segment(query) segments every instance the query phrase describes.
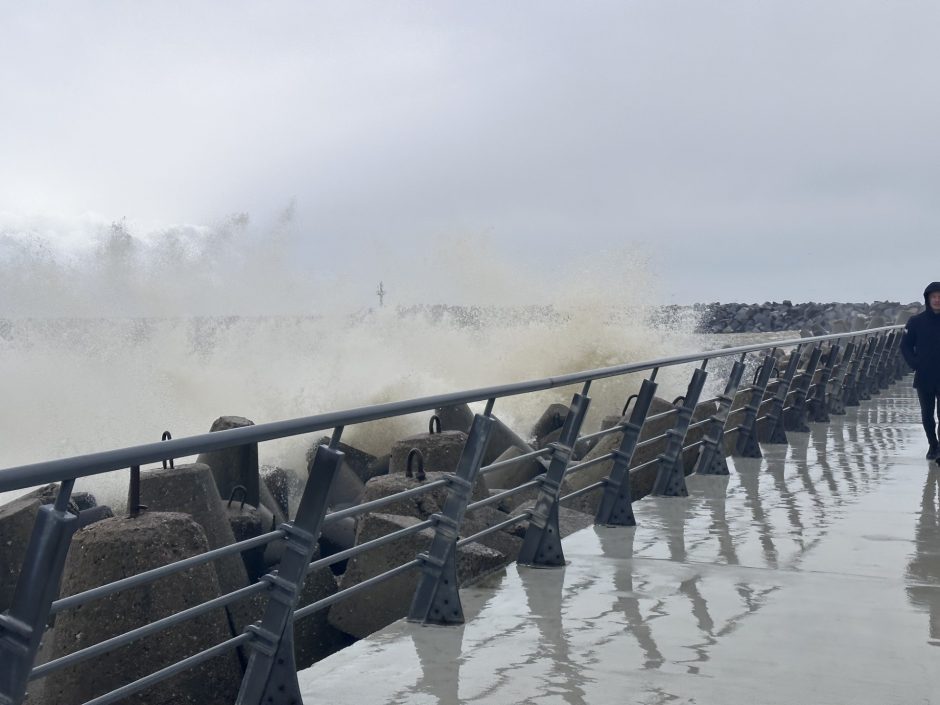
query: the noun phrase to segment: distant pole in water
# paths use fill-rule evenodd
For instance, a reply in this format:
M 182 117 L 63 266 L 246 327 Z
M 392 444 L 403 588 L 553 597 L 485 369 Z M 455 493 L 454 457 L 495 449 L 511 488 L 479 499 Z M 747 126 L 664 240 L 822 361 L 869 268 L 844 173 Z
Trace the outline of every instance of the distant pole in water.
M 383 284 L 380 280 L 376 293 L 379 298 L 379 304 L 381 308 L 384 304 L 384 297 L 387 292 L 384 288 Z

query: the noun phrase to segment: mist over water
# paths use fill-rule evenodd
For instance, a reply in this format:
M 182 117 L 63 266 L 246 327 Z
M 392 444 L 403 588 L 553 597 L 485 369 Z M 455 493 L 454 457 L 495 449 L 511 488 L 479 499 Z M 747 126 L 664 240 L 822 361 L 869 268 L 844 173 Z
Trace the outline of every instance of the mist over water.
M 580 261 L 568 259 L 554 271 L 528 268 L 524 259 L 509 257 L 495 245 L 472 238 L 436 244 L 418 258 L 399 258 L 384 252 L 388 295 L 381 308 L 374 293 L 378 282 L 359 274 L 363 263 L 300 258 L 304 240 L 288 207 L 276 223 L 256 228 L 247 216 L 234 216 L 214 225 L 148 229 L 99 218 L 53 219 L 0 217 L 0 362 L 3 372 L 0 468 L 158 440 L 165 429 L 178 438 L 204 432 L 219 415 L 242 415 L 259 423 L 376 403 L 555 375 L 701 349 L 705 343 L 691 318 L 655 328 L 646 320 L 657 299 L 656 278 L 640 252 L 606 252 Z M 372 453 L 384 454 L 395 439 L 426 430 L 428 414 L 348 428 L 343 439 Z M 497 401 L 495 413 L 525 436 L 548 402 L 568 402 L 575 388 Z M 602 416 L 618 412 L 640 381 L 636 379 L 598 382 L 592 388 L 591 430 Z M 261 461 L 300 470 L 311 437 L 261 445 Z M 100 500 L 120 507 L 126 492 L 126 472 L 88 481 Z M 689 370 L 669 369 L 658 377 L 662 397 L 683 394 Z

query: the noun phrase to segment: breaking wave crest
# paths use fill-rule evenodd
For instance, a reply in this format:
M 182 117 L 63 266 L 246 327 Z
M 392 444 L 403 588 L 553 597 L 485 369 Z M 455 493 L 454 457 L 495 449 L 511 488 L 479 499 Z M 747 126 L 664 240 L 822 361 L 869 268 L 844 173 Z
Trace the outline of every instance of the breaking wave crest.
M 0 455 L 1 467 L 158 440 L 165 429 L 179 437 L 207 431 L 214 418 L 228 414 L 245 416 L 259 423 L 370 404 L 561 374 L 697 349 L 702 343 L 692 319 L 652 326 L 649 315 L 659 296 L 647 260 L 630 249 L 566 261 L 554 271 L 532 268 L 488 242 L 453 239 L 418 257 L 385 257 L 385 270 L 324 262 L 292 221 L 289 208 L 274 226 L 256 229 L 244 215 L 230 218 L 217 225 L 146 229 L 90 216 L 74 220 L 0 217 L 0 357 L 6 380 L 0 420 L 5 440 Z M 379 455 L 396 439 L 426 429 L 426 415 L 350 427 L 343 439 Z M 498 401 L 495 412 L 524 436 L 547 403 L 570 400 L 572 389 Z M 592 421 L 619 410 L 639 380 L 597 382 L 592 388 Z M 262 460 L 298 469 L 310 438 L 263 445 Z M 120 506 L 126 489 L 124 476 L 92 482 L 104 499 Z M 684 392 L 688 372 L 666 369 L 659 379 L 665 396 Z M 375 292 L 378 282 L 356 271 L 389 271 L 382 285 L 389 292 L 381 307 Z

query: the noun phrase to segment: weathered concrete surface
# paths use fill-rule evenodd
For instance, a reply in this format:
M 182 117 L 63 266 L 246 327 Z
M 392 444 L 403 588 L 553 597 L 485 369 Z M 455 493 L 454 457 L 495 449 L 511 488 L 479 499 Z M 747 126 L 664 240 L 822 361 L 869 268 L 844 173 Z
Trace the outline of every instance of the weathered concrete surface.
M 192 517 L 204 530 L 210 550 L 235 543 L 235 538 L 209 467 L 202 463 L 192 463 L 169 468 L 156 468 L 142 471 L 140 489 L 141 502 L 153 511 L 166 512 L 184 512 Z M 249 585 L 248 573 L 240 555 L 231 555 L 212 561 L 222 593 L 227 593 Z M 235 635 L 239 633 L 249 624 L 254 621 L 262 603 L 260 595 L 224 607 L 230 616 Z
M 729 460 L 731 477 L 689 477 L 689 498 L 646 498 L 633 505 L 639 524 L 636 528 L 588 528 L 564 539 L 567 564 L 562 570 L 511 568 L 460 592 L 467 623 L 459 628 L 431 628 L 400 622 L 299 674 L 306 704 L 365 705 L 394 702 L 467 703 L 497 705 L 510 702 L 717 705 L 874 705 L 940 702 L 940 670 L 936 665 L 940 638 L 940 467 L 924 460 L 925 443 L 913 392 L 908 379 L 828 424 L 811 424 L 811 433 L 791 433 L 791 446 L 764 446 L 763 460 Z
M 419 434 L 397 441 L 391 449 L 389 470 L 391 474 L 405 473 L 407 468 L 407 459 L 412 449 L 418 450 L 423 458 L 423 469 L 427 472 L 454 472 L 468 436 L 463 431 L 442 431 L 441 433 Z M 413 471 L 418 472 L 417 460 L 415 460 Z
M 155 468 L 141 472 L 140 501 L 152 511 L 161 512 L 182 512 L 190 515 L 205 531 L 210 550 L 235 543 L 235 539 L 209 467 L 201 463 L 177 465 L 173 468 Z M 215 566 L 221 588 L 226 592 L 240 589 L 248 584 L 247 574 L 238 556 L 229 556 L 213 562 Z
M 442 511 L 447 497 L 448 490 L 446 486 L 434 488 L 419 495 L 399 500 L 382 508 L 381 513 L 416 517 L 424 519 L 435 513 Z M 447 477 L 449 473 L 439 472 L 428 472 L 425 482 L 421 482 L 414 478 L 409 478 L 400 473 L 391 474 L 374 478 L 367 483 L 361 500 L 364 503 L 418 487 Z M 482 481 L 478 478 L 472 491 L 470 501 L 478 501 L 489 496 Z
M 328 623 L 328 610 L 324 609 L 294 623 L 295 654 L 295 663 L 298 668 L 303 668 L 350 644 L 352 640 L 345 634 Z M 298 609 L 334 594 L 338 588 L 335 578 L 329 569 L 322 569 L 307 575 L 297 605 Z M 260 613 L 257 618 L 262 618 Z
M 39 499 L 28 497 L 22 497 L 0 506 L 0 612 L 7 610 L 11 606 L 18 578 L 41 503 Z
M 557 403 L 552 403 L 547 407 L 530 432 L 530 436 L 536 440 L 536 445 L 542 447 L 541 439 L 545 436 L 562 427 L 569 411 L 569 407 L 563 404 Z
M 393 577 L 374 587 L 356 594 L 333 605 L 329 612 L 329 624 L 354 637 L 364 637 L 400 618 L 406 616 L 419 579 L 420 570 L 416 568 Z M 433 530 L 428 528 L 351 559 L 341 581 L 342 589 L 351 586 L 415 559 L 418 553 L 427 549 L 433 537 Z M 457 562 L 458 579 L 462 584 L 472 578 L 484 575 L 504 565 L 505 561 L 499 552 L 476 543 L 470 543 L 458 549 Z M 415 525 L 420 521 L 413 517 L 379 514 L 370 514 L 363 518 L 359 528 L 357 545 L 390 533 Z
M 543 473 L 544 469 L 533 457 L 504 467 L 498 468 L 484 475 L 482 480 L 488 489 L 508 489 L 519 485 L 532 479 L 537 475 Z M 503 462 L 517 458 L 526 452 L 516 447 L 510 447 L 499 456 L 494 462 Z
M 61 595 L 70 595 L 208 550 L 204 530 L 186 514 L 147 512 L 136 518 L 119 517 L 101 521 L 75 533 L 62 581 Z M 161 633 L 54 674 L 48 677 L 44 690 L 44 701 L 56 705 L 75 705 L 151 673 L 230 637 L 229 626 L 223 610 L 216 610 Z M 219 586 L 212 566 L 202 565 L 142 587 L 130 589 L 57 615 L 52 656 L 58 657 L 199 604 L 219 595 Z M 242 676 L 236 655 L 230 652 L 122 701 L 150 705 L 209 704 L 226 705 L 233 702 Z
M 260 486 L 257 442 L 200 454 L 196 462 L 208 465 L 212 472 L 219 494 L 227 500 L 236 486 L 244 486 L 247 492 L 246 499 L 247 503 L 257 507 L 260 502 Z M 255 425 L 252 420 L 238 416 L 223 416 L 216 419 L 210 427 L 210 432 L 218 432 Z
M 492 416 L 494 422 L 483 458 L 483 465 L 490 464 L 508 448 L 513 446 L 521 448 L 526 452 L 533 450 L 526 440 L 500 420 L 498 415 Z M 468 433 L 472 423 L 474 416 L 468 405 L 464 404 L 454 407 L 437 408 L 435 414 L 440 418 L 443 431 L 456 430 Z

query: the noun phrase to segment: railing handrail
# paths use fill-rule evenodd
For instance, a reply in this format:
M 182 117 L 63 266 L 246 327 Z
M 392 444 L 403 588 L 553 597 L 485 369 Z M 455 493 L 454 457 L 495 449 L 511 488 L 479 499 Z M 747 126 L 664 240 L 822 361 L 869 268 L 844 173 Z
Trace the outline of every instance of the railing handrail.
M 0 469 L 0 492 L 4 492 L 94 475 L 245 444 L 262 442 L 420 412 L 442 407 L 459 405 L 564 387 L 652 369 L 691 363 L 776 348 L 785 348 L 809 343 L 868 335 L 904 327 L 897 324 L 858 331 L 759 343 L 617 365 L 562 375 L 361 407 L 191 436 Z

